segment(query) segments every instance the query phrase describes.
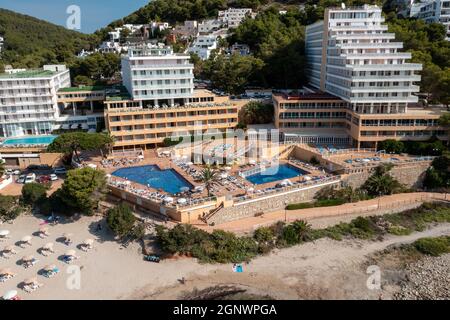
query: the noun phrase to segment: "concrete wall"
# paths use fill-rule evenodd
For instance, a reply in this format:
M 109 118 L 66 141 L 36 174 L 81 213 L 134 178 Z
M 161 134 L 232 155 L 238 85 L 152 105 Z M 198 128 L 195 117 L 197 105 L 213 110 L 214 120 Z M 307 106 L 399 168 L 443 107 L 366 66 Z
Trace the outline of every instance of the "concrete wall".
M 425 172 L 430 165 L 430 162 L 422 162 L 408 165 L 396 166 L 391 169 L 390 174 L 401 183 L 409 187 L 418 188 L 422 187 L 423 180 L 425 176 Z M 373 173 L 374 169 L 369 171 L 365 170 L 361 170 L 361 172 L 346 174 L 348 175 L 342 175 L 343 182 L 354 188 L 360 187 Z
M 339 179 L 318 185 L 310 186 L 277 194 L 268 195 L 264 197 L 259 198 L 236 203 L 232 206 L 221 209 L 218 213 L 211 217 L 208 221 L 209 224 L 214 223 L 215 225 L 226 222 L 254 216 L 260 213 L 266 213 L 274 211 L 283 210 L 286 206 L 286 204 L 293 203 L 308 202 L 312 200 L 317 192 L 326 186 L 333 185 L 340 185 Z

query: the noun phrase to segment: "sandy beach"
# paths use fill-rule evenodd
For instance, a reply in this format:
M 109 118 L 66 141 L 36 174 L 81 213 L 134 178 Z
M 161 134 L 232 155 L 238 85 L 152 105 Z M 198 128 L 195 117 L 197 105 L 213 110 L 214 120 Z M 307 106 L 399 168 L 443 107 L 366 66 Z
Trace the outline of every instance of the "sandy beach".
M 362 267 L 367 255 L 383 249 L 392 244 L 413 241 L 419 237 L 445 235 L 450 234 L 450 224 L 443 224 L 419 233 L 401 237 L 387 237 L 382 241 L 373 242 L 348 240 L 339 242 L 328 239 L 324 239 L 287 249 L 277 250 L 266 256 L 258 257 L 248 264 L 244 264 L 244 272 L 239 274 L 232 271 L 232 264 L 218 265 L 198 264 L 195 259 L 182 258 L 163 261 L 159 264 L 143 261 L 140 244 L 134 243 L 124 249 L 114 240 L 105 225 L 100 233 L 95 230 L 100 217 L 84 217 L 75 222 L 63 223 L 49 227 L 50 236 L 45 240 L 33 235 L 32 245 L 24 249 L 16 247 L 17 254 L 8 259 L 0 258 L 0 268 L 10 268 L 17 276 L 0 285 L 0 294 L 10 290 L 17 290 L 22 299 L 177 299 L 194 290 L 220 285 L 234 285 L 245 289 L 248 293 L 269 295 L 277 299 L 306 299 L 310 298 L 327 299 L 378 299 L 380 292 L 366 289 L 367 275 Z M 26 235 L 31 235 L 39 229 L 42 220 L 31 216 L 19 217 L 14 224 L 0 224 L 0 229 L 7 229 L 11 231 L 11 239 L 0 243 L 1 249 L 7 245 L 13 245 Z M 57 259 L 69 249 L 75 250 L 80 258 L 71 265 L 81 266 L 81 288 L 77 290 L 69 290 L 66 284 L 71 275 L 66 273 L 68 265 Z M 29 295 L 17 287 L 25 278 L 35 277 L 45 285 Z M 62 271 L 53 278 L 48 279 L 37 274 L 43 267 L 50 264 L 56 264 Z M 37 251 L 46 242 L 54 242 L 56 253 L 48 257 L 41 256 Z M 25 270 L 18 262 L 24 255 L 33 255 L 38 260 L 37 264 Z M 76 247 L 87 238 L 95 239 L 93 250 L 86 253 Z M 57 241 L 63 233 L 73 233 L 73 244 L 68 246 Z M 186 278 L 186 283 L 181 285 L 178 279 Z M 388 292 L 384 294 L 389 299 Z

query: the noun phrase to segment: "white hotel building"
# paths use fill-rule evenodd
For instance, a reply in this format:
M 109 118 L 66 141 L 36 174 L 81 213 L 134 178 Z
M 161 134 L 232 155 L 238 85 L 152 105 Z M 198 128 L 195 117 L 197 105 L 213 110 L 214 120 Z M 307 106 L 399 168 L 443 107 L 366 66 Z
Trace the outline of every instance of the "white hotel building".
M 128 55 L 122 57 L 122 68 L 123 84 L 127 89 L 134 101 L 139 101 L 141 105 L 162 106 L 173 106 L 177 104 L 185 104 L 189 98 L 193 96 L 194 88 L 193 64 L 189 62 L 190 56 L 183 54 L 175 54 L 171 47 L 167 46 L 146 44 L 146 45 L 129 49 Z
M 366 5 L 358 8 L 330 8 L 325 11 L 324 21 L 320 21 L 306 27 L 306 52 L 309 65 L 308 72 L 311 86 L 341 98 L 349 103 L 349 108 L 357 113 L 378 114 L 403 113 L 407 111 L 408 104 L 418 102 L 418 98 L 412 94 L 419 91 L 419 86 L 415 85 L 421 78 L 415 73 L 422 69 L 421 64 L 406 63 L 411 57 L 411 53 L 399 52 L 403 47 L 403 43 L 395 41 L 395 34 L 387 32 L 387 25 L 383 24 L 384 20 L 379 7 Z
M 446 29 L 446 40 L 450 41 L 450 0 L 428 0 L 423 2 L 413 3 L 410 6 L 410 16 L 413 17 L 424 20 L 428 23 L 440 23 L 444 25 Z
M 64 65 L 48 65 L 39 70 L 31 70 L 19 72 L 11 74 L 0 74 L 0 137 L 11 137 L 15 136 L 49 134 L 54 128 L 55 123 L 59 115 L 59 111 L 57 99 L 57 91 L 61 88 L 70 87 L 71 84 L 69 71 Z

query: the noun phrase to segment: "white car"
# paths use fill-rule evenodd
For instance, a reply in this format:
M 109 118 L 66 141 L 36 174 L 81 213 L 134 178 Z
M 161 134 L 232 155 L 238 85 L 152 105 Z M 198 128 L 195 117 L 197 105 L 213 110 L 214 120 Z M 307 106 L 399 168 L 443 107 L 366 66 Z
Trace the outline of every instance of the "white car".
M 56 174 L 50 174 L 50 179 L 51 181 L 55 181 L 59 179 L 58 178 Z
M 21 171 L 20 173 L 20 170 L 14 170 L 13 173 L 15 175 L 20 175 Z
M 32 174 L 27 175 L 24 182 L 26 184 L 35 182 L 36 178 L 36 176 L 33 172 Z

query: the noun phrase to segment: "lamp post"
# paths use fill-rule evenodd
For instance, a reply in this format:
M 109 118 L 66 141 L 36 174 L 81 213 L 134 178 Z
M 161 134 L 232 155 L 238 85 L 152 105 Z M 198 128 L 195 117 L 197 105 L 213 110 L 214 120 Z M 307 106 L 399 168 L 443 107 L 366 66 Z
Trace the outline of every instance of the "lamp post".
M 284 221 L 287 222 L 287 209 L 288 201 L 284 201 L 284 212 L 285 214 Z

